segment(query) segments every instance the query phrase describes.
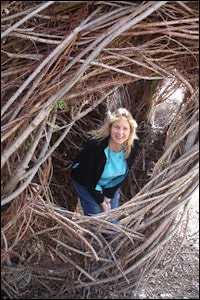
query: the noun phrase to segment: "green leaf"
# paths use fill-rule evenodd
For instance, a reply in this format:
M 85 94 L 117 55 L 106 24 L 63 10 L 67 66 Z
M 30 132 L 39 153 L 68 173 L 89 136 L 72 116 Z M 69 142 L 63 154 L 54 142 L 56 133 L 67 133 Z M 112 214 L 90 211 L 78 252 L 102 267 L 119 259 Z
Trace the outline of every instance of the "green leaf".
M 58 99 L 56 102 L 56 107 L 61 110 L 63 110 L 66 106 L 64 99 Z

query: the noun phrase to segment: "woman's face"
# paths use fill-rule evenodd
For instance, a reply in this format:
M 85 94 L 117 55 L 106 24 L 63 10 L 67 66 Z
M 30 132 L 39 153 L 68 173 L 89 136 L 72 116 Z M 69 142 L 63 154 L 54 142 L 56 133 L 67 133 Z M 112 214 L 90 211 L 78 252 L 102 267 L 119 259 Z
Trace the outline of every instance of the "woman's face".
M 117 121 L 116 121 L 112 124 L 111 129 L 110 135 L 112 140 L 115 144 L 122 145 L 127 141 L 130 134 L 130 127 L 129 123 L 126 118 L 127 117 L 121 117 L 121 119 Z

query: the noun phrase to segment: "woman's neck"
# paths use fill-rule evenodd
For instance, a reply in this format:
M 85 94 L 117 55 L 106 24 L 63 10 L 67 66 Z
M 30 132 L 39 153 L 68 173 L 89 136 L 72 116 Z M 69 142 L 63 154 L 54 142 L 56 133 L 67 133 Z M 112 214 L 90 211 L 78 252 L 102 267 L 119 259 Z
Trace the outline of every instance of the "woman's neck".
M 110 138 L 109 143 L 108 145 L 110 150 L 114 152 L 119 152 L 123 150 L 124 149 L 124 145 L 120 145 L 115 143 L 116 142 L 112 142 L 114 141 Z

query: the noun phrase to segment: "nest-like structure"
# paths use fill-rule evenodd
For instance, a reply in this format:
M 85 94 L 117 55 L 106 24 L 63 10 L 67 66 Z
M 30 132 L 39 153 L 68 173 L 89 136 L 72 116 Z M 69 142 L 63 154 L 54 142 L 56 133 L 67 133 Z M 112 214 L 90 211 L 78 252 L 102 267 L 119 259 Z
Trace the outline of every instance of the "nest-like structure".
M 182 225 L 192 194 L 198 185 L 198 105 L 198 1 L 106 1 L 73 1 L 1 1 L 2 31 L 2 100 L 1 104 L 2 140 L 2 201 L 2 225 L 1 246 L 2 288 L 13 299 L 42 297 L 59 299 L 67 294 L 80 293 L 90 298 L 90 292 L 95 289 L 109 291 L 111 286 L 116 291 L 125 293 L 132 288 L 138 290 L 145 277 L 149 277 L 166 252 L 173 238 L 183 230 Z M 133 167 L 126 182 L 122 187 L 120 207 L 108 213 L 102 213 L 94 217 L 83 217 L 70 183 L 70 168 L 74 157 L 82 147 L 89 130 L 96 128 L 103 122 L 106 112 L 120 106 L 128 108 L 138 122 L 139 150 Z M 182 102 L 174 118 L 155 134 L 150 121 L 157 105 L 163 102 L 180 87 L 183 92 Z M 163 89 L 166 79 L 170 80 L 170 85 Z M 119 224 L 112 223 L 118 217 Z

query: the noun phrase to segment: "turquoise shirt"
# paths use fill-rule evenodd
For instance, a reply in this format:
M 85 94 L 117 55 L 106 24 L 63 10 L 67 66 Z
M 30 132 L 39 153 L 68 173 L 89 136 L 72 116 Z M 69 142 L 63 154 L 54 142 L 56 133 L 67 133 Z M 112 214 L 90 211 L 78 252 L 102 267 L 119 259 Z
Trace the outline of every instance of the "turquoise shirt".
M 102 175 L 95 188 L 95 190 L 100 191 L 104 188 L 109 188 L 115 186 L 122 181 L 126 175 L 128 171 L 127 163 L 124 157 L 124 150 L 117 152 L 111 151 L 108 146 L 104 151 L 107 159 Z

